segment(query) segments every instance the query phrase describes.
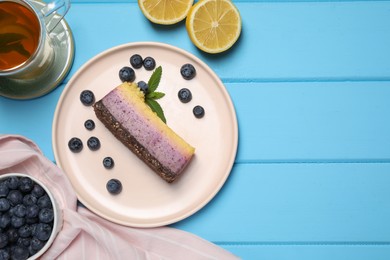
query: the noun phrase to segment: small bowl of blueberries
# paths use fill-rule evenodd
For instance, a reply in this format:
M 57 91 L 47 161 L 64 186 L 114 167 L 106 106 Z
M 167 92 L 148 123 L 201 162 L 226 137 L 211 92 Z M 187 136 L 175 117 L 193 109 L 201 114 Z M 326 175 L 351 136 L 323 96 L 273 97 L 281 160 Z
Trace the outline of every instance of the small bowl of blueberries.
M 47 187 L 39 180 L 31 176 L 20 173 L 7 173 L 0 176 L 0 259 L 37 259 L 50 247 L 59 231 L 62 229 L 62 213 L 53 195 Z

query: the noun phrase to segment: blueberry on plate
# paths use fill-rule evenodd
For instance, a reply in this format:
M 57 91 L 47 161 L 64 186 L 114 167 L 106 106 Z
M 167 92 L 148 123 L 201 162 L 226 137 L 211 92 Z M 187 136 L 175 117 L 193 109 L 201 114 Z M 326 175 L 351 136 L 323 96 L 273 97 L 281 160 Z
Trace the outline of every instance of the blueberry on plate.
M 196 118 L 201 118 L 205 115 L 205 111 L 203 107 L 198 105 L 193 108 L 193 113 Z
M 105 157 L 103 160 L 103 166 L 107 169 L 112 169 L 114 166 L 114 160 L 110 157 Z
M 86 106 L 92 106 L 95 101 L 95 97 L 92 91 L 88 90 L 85 90 L 81 92 L 80 97 L 80 101 Z
M 93 136 L 91 137 L 87 140 L 87 144 L 90 150 L 95 151 L 99 149 L 101 145 L 100 144 L 100 140 L 96 137 Z
M 179 90 L 178 95 L 180 101 L 184 103 L 188 103 L 192 98 L 192 94 L 190 90 L 186 88 L 183 88 Z
M 91 119 L 89 119 L 85 121 L 84 125 L 87 130 L 93 130 L 95 128 L 95 124 L 93 120 Z
M 79 138 L 75 137 L 74 137 L 69 140 L 68 145 L 69 149 L 73 152 L 76 153 L 80 152 L 83 148 L 83 144 L 81 140 Z
M 119 72 L 119 77 L 122 82 L 133 82 L 135 79 L 135 73 L 133 69 L 127 66 L 121 68 Z
M 147 83 L 144 81 L 139 81 L 137 84 L 140 90 L 146 95 L 148 90 L 148 86 L 149 87 Z
M 141 68 L 143 64 L 143 60 L 142 56 L 138 54 L 135 54 L 130 57 L 130 63 L 133 67 L 134 68 L 139 69 L 137 68 Z
M 180 72 L 183 78 L 187 80 L 190 80 L 194 78 L 196 74 L 196 70 L 194 66 L 192 64 L 186 63 L 188 64 L 185 64 L 181 67 Z
M 122 185 L 120 181 L 116 179 L 111 179 L 107 182 L 106 187 L 108 191 L 108 192 L 115 195 L 120 193 L 122 189 Z
M 154 69 L 156 65 L 156 63 L 154 59 L 155 58 L 150 57 L 146 57 L 143 62 L 143 65 L 146 70 L 150 70 L 149 71 Z

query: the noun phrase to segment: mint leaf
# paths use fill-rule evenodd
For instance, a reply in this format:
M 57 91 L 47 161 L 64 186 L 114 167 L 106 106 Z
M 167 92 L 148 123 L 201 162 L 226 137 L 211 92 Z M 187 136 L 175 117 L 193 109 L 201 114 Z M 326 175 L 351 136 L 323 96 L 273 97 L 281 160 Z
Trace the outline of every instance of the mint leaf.
M 157 115 L 164 123 L 166 123 L 166 119 L 163 111 L 161 107 L 158 102 L 157 102 L 153 99 L 146 99 L 146 102 L 149 106 Z
M 147 84 L 148 84 L 148 90 L 146 95 L 145 96 L 145 101 L 147 105 L 151 108 L 164 123 L 166 123 L 166 119 L 163 110 L 159 104 L 156 100 L 161 98 L 165 96 L 165 93 L 155 91 L 157 88 L 160 82 L 162 74 L 162 70 L 161 66 L 160 66 L 155 69 L 150 78 Z
M 157 100 L 158 99 L 159 99 L 165 96 L 165 93 L 159 92 L 150 92 L 152 93 L 148 93 L 146 97 L 148 100 L 148 98 Z
M 162 69 L 160 65 L 159 67 L 157 67 L 151 76 L 148 82 L 148 93 L 150 93 L 154 92 L 157 88 L 160 82 L 161 77 L 162 73 Z

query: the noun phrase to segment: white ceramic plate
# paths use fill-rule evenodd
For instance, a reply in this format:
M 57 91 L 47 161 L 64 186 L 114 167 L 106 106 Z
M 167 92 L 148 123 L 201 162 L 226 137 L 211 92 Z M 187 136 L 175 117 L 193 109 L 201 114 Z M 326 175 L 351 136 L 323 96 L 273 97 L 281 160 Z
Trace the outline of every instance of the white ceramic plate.
M 217 193 L 225 182 L 231 170 L 236 154 L 238 139 L 238 130 L 235 110 L 227 91 L 220 80 L 210 68 L 195 56 L 175 47 L 161 43 L 141 42 L 118 46 L 100 54 L 88 62 L 72 77 L 62 94 L 56 109 L 53 125 L 53 149 L 57 163 L 67 174 L 81 202 L 98 215 L 119 224 L 137 227 L 154 227 L 174 223 L 191 215 L 208 203 Z M 158 89 L 167 95 L 158 101 L 164 110 L 168 125 L 196 149 L 195 156 L 181 177 L 173 184 L 166 183 L 113 136 L 96 117 L 92 107 L 83 106 L 79 98 L 81 91 L 88 89 L 93 91 L 97 101 L 120 83 L 118 72 L 124 66 L 130 66 L 129 59 L 132 54 L 139 54 L 143 57 L 151 56 L 156 60 L 157 66 L 162 66 L 163 73 Z M 192 63 L 198 72 L 193 80 L 182 79 L 179 68 L 186 63 Z M 106 189 L 106 182 L 112 178 L 119 179 L 124 187 L 119 195 L 110 195 Z M 84 142 L 84 149 L 79 153 L 72 153 L 68 147 L 68 141 L 73 137 L 78 137 Z M 190 88 L 193 98 L 189 103 L 184 104 L 179 101 L 177 94 L 182 87 Z M 86 144 L 91 135 L 100 138 L 101 148 L 97 151 L 90 151 Z M 152 72 L 141 68 L 135 70 L 136 82 L 142 80 L 147 82 Z M 205 116 L 199 120 L 193 116 L 192 110 L 195 105 L 202 105 L 205 110 Z M 107 156 L 113 157 L 116 166 L 109 171 L 102 166 L 102 159 Z M 91 131 L 85 130 L 84 123 L 88 119 L 95 120 L 96 128 Z

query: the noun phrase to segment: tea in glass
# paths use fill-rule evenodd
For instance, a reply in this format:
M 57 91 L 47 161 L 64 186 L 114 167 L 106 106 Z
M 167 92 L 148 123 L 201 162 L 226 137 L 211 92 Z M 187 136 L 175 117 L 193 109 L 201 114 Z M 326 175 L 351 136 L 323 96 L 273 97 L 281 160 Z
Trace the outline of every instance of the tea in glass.
M 39 44 L 40 32 L 40 23 L 35 13 L 27 7 L 19 3 L 8 1 L 0 2 L 0 70 L 7 71 L 23 65 L 35 52 Z

